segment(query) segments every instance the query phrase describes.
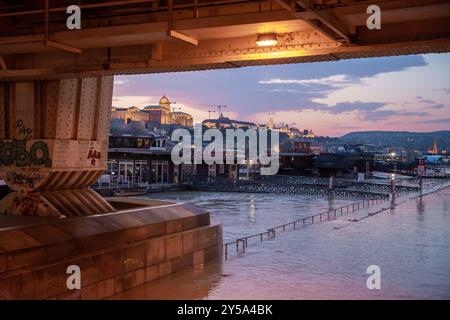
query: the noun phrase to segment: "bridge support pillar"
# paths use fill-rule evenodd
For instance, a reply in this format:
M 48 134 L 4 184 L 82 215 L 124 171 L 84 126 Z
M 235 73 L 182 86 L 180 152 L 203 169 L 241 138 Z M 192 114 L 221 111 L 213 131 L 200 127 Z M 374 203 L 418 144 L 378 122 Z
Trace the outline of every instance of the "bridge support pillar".
M 14 191 L 0 201 L 0 213 L 24 215 L 53 216 L 57 217 L 72 216 L 83 216 L 114 211 L 110 204 L 88 187 L 98 179 L 106 168 L 113 83 L 113 76 L 103 76 L 72 79 L 42 80 L 26 82 L 0 82 L 0 177 Z

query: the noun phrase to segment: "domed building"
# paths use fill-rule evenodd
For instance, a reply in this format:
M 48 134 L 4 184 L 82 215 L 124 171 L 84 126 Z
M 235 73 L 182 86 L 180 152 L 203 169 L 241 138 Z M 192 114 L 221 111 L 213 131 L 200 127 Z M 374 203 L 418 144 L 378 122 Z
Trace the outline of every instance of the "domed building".
M 149 121 L 152 122 L 156 122 L 162 124 L 171 124 L 171 112 L 170 107 L 171 103 L 168 98 L 164 95 L 162 96 L 159 102 L 159 105 L 155 106 L 146 106 L 143 110 L 149 113 Z

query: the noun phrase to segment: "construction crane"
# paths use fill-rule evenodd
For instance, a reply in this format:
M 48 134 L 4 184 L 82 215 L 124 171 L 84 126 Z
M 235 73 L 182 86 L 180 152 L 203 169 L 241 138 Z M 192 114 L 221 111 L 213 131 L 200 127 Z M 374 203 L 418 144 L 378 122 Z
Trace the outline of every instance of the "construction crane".
M 211 119 L 211 112 L 215 113 L 217 111 L 213 110 L 214 111 L 208 110 L 208 119 Z
M 223 108 L 227 108 L 227 106 L 225 105 L 199 105 L 202 106 L 217 108 L 218 109 L 219 117 L 222 115 L 222 110 Z M 215 112 L 216 111 L 212 111 L 208 110 L 209 114 L 209 117 L 211 112 Z

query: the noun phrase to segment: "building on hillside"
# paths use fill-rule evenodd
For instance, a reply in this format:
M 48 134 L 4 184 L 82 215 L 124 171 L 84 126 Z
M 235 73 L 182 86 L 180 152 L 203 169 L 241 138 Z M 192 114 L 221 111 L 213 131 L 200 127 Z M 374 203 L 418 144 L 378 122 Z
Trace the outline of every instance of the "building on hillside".
M 192 127 L 193 125 L 193 118 L 190 114 L 183 112 L 177 111 L 179 112 L 172 112 L 172 124 L 174 124 L 187 127 Z
M 160 100 L 158 105 L 152 105 L 144 107 L 144 112 L 148 112 L 149 116 L 149 121 L 152 122 L 156 122 L 162 124 L 171 124 L 172 122 L 171 111 L 170 109 L 171 103 L 168 98 L 164 95 Z
M 223 116 L 221 113 L 218 119 L 207 119 L 202 122 L 203 125 L 209 128 L 236 128 L 234 129 L 245 128 L 258 129 L 258 127 L 255 123 L 251 122 L 235 120 Z
M 148 113 L 147 113 L 142 110 L 138 108 L 133 106 L 134 107 L 126 108 L 117 108 L 113 107 L 112 110 L 111 119 L 123 119 L 125 123 L 130 123 L 133 121 L 144 121 L 144 122 L 148 121 Z
M 171 112 L 171 103 L 167 97 L 163 96 L 160 100 L 158 105 L 152 105 L 146 106 L 142 109 L 138 108 L 134 106 L 129 108 L 117 108 L 113 107 L 112 110 L 111 119 L 123 119 L 126 123 L 130 123 L 134 121 L 143 121 L 146 123 L 152 123 L 161 125 L 172 124 L 177 124 L 183 126 L 193 126 L 193 119 L 191 115 L 183 112 Z
M 303 132 L 302 137 L 307 138 L 315 138 L 316 136 L 313 132 L 312 130 L 304 129 Z
M 266 125 L 262 127 L 268 130 L 275 130 L 281 133 L 285 133 L 286 134 L 291 138 L 301 136 L 301 132 L 298 128 L 294 127 L 291 127 L 287 124 L 283 124 L 277 127 L 275 124 L 273 115 L 274 114 L 270 113 L 267 125 Z

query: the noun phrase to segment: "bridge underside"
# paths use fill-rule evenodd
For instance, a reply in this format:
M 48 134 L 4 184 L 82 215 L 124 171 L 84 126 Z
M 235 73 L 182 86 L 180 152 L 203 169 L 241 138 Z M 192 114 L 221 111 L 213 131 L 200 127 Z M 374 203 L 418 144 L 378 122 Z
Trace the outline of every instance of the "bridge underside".
M 81 30 L 68 30 L 66 26 L 67 15 L 66 8 L 74 1 L 52 0 L 46 10 L 44 1 L 34 1 L 0 0 L 0 80 L 16 80 L 164 72 L 232 68 L 255 65 L 321 61 L 450 51 L 450 3 L 446 0 L 402 0 L 380 1 L 334 0 L 260 0 L 256 1 L 236 0 L 179 0 L 175 1 L 139 0 L 118 1 L 102 0 L 81 4 Z M 377 4 L 381 10 L 381 30 L 369 30 L 366 25 L 368 5 Z M 259 47 L 256 43 L 257 35 L 275 32 L 279 44 L 269 47 Z
M 338 60 L 343 59 L 450 51 L 450 4 L 448 0 L 394 0 L 376 1 L 336 0 L 259 0 L 255 1 L 245 0 L 116 0 L 80 1 L 81 15 L 81 30 L 69 30 L 66 24 L 68 18 L 67 7 L 73 4 L 72 0 L 33 1 L 29 0 L 0 0 L 0 177 L 15 191 L 0 203 L 0 212 L 52 216 L 81 216 L 112 211 L 112 207 L 87 188 L 106 170 L 106 159 L 113 80 L 112 75 L 231 68 L 255 65 Z M 367 7 L 376 4 L 381 8 L 381 29 L 369 30 L 366 23 L 368 17 Z M 271 46 L 258 46 L 257 39 L 263 35 L 278 41 Z

